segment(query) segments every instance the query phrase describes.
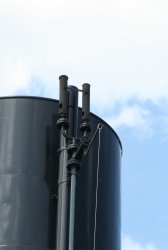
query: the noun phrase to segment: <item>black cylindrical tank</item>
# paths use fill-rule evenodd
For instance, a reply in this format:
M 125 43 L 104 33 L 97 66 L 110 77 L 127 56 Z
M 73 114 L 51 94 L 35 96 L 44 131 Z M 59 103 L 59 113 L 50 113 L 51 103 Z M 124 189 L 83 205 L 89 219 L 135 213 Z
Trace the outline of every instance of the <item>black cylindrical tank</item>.
M 0 98 L 0 250 L 36 250 L 55 249 L 56 241 L 57 187 L 58 165 L 59 133 L 56 123 L 58 116 L 58 101 L 44 98 L 26 97 L 10 97 L 6 98 Z M 120 174 L 121 144 L 118 137 L 111 127 L 98 117 L 91 113 L 92 135 L 96 129 L 97 124 L 101 122 L 104 126 L 101 134 L 99 179 L 98 198 L 96 229 L 96 250 L 120 250 Z M 75 243 L 75 250 L 93 250 L 94 239 L 95 221 L 96 186 L 97 174 L 98 150 L 98 136 L 97 136 L 87 156 L 82 163 L 77 181 L 76 192 Z M 80 116 L 81 118 L 81 109 L 79 109 Z

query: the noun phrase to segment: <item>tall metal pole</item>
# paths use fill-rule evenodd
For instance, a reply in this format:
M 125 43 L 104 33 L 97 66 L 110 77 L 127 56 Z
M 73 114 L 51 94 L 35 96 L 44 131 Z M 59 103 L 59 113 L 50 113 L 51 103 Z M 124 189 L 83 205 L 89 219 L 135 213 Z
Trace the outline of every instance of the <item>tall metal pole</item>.
M 76 176 L 77 172 L 75 164 L 74 167 L 72 164 L 70 171 L 71 180 L 70 187 L 70 201 L 69 220 L 69 242 L 68 249 L 70 250 L 74 250 L 74 234 L 75 214 L 75 207 L 76 187 Z M 72 137 L 77 138 L 78 118 L 78 90 L 77 88 L 73 86 L 69 86 L 69 114 L 70 126 L 69 135 Z M 75 141 L 71 143 L 74 144 L 75 147 Z
M 66 139 L 61 132 L 60 137 L 60 150 L 62 149 L 62 151 L 60 151 L 59 174 L 58 181 L 58 198 L 57 217 L 57 227 L 56 246 L 56 250 L 66 250 L 66 245 L 67 225 L 67 219 L 68 199 L 68 190 L 67 181 L 68 183 L 67 176 L 67 150 L 65 149 L 67 145 L 66 144 Z
M 75 216 L 75 211 L 76 191 L 75 193 L 76 189 L 76 173 L 77 175 L 76 167 L 72 167 L 71 170 L 71 181 L 70 198 L 70 209 L 69 226 L 69 248 L 67 249 L 72 250 L 74 250 L 74 232 Z
M 58 193 L 57 218 L 56 239 L 56 250 L 66 250 L 67 244 L 67 221 L 68 199 L 68 186 L 67 181 L 68 183 L 67 166 L 67 140 L 62 133 L 61 131 L 60 134 L 60 150 L 59 163 L 58 184 Z M 59 77 L 60 83 L 60 99 L 59 104 L 60 108 L 59 113 L 59 119 L 57 122 L 58 127 L 59 125 L 60 130 L 64 130 L 65 133 L 66 131 L 68 126 L 68 122 L 67 118 L 68 114 L 68 108 L 67 104 L 68 98 L 67 85 L 68 77 L 63 75 Z

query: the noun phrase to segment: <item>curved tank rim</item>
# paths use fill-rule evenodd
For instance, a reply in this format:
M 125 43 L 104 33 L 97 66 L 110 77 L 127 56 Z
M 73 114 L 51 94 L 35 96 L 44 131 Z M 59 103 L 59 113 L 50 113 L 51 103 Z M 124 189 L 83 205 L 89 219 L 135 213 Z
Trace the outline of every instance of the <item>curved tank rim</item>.
M 45 97 L 31 96 L 19 95 L 21 96 L 17 95 L 19 96 L 4 96 L 0 97 L 0 100 L 5 99 L 37 99 L 47 101 L 58 102 L 60 102 L 56 99 Z M 117 133 L 116 132 L 107 122 L 97 115 L 91 112 L 90 111 L 91 115 L 92 115 L 102 121 L 102 123 L 105 123 L 112 131 L 116 137 L 119 143 L 121 150 L 121 154 L 123 153 L 123 149 L 121 141 Z M 80 107 L 79 107 L 80 109 L 82 108 Z

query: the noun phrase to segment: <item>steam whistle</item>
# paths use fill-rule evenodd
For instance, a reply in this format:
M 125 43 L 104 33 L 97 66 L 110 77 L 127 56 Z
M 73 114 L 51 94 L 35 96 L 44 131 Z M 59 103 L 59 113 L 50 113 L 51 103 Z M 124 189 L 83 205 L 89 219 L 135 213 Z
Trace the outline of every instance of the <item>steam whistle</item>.
M 87 83 L 83 83 L 81 93 L 82 91 L 82 117 L 81 122 L 80 129 L 82 133 L 83 134 L 81 138 L 73 137 L 72 136 L 68 134 L 69 123 L 69 119 L 68 114 L 69 105 L 72 105 L 72 103 L 77 103 L 76 100 L 68 100 L 68 91 L 73 91 L 76 87 L 71 86 L 69 87 L 67 81 L 68 83 L 68 77 L 62 74 L 59 78 L 60 83 L 59 104 L 59 115 L 57 123 L 57 127 L 62 128 L 62 132 L 63 136 L 68 140 L 67 150 L 68 152 L 68 156 L 67 169 L 71 168 L 71 166 L 75 164 L 78 168 L 80 167 L 80 163 L 85 156 L 85 152 L 86 153 L 89 146 L 90 140 L 89 136 L 87 135 L 91 132 L 90 117 L 90 84 Z M 71 124 L 71 126 L 77 127 L 77 124 Z M 74 120 L 78 121 L 78 117 L 75 117 Z M 71 130 L 75 130 L 74 128 L 70 128 Z M 78 99 L 77 95 L 76 98 Z M 75 111 L 75 106 L 74 109 Z
M 81 132 L 85 133 L 89 133 L 91 131 L 90 120 L 90 84 L 86 83 L 85 82 L 82 86 L 82 122 L 80 127 L 81 131 Z
M 83 134 L 81 138 L 77 139 L 73 138 L 72 142 L 68 147 L 70 154 L 69 153 L 70 156 L 68 162 L 68 168 L 70 168 L 75 164 L 78 170 L 81 162 L 85 156 L 86 153 L 89 146 L 90 140 L 90 139 L 88 136 L 91 130 L 90 121 L 90 84 L 86 83 L 82 85 L 82 118 L 81 122 L 80 129 L 82 133 Z
M 65 75 L 61 75 L 59 78 L 59 109 L 59 118 L 57 122 L 57 126 L 61 128 L 62 127 L 67 128 L 69 126 L 68 115 L 68 90 L 67 86 L 68 82 L 68 77 Z
M 75 202 L 75 198 L 76 176 L 80 168 L 81 163 L 90 148 L 94 138 L 90 139 L 89 134 L 91 132 L 90 117 L 90 86 L 87 82 L 82 85 L 82 90 L 79 90 L 74 86 L 68 86 L 67 82 L 69 77 L 63 75 L 59 77 L 60 83 L 60 91 L 59 110 L 59 114 L 57 124 L 58 127 L 61 128 L 61 136 L 60 142 L 64 140 L 64 144 L 60 144 L 60 170 L 59 168 L 60 173 L 64 173 L 64 175 L 60 176 L 61 181 L 62 189 L 67 190 L 69 187 L 69 198 L 65 200 L 66 207 L 66 211 L 64 210 L 65 215 L 62 214 L 64 225 L 64 232 L 59 232 L 63 235 L 57 235 L 63 239 L 57 247 L 57 250 L 67 250 L 66 249 L 62 249 L 62 245 L 67 245 L 64 243 L 66 239 L 66 233 L 65 226 L 69 224 L 69 229 L 68 233 L 69 237 L 68 246 L 68 250 L 74 250 L 74 234 Z M 82 115 L 80 127 L 82 134 L 81 138 L 77 138 L 78 124 L 78 92 L 81 91 L 82 93 Z M 63 196 L 63 192 L 64 191 L 60 192 L 60 197 L 58 197 L 58 208 L 60 207 L 64 198 Z M 64 157 L 66 152 L 67 157 L 62 160 L 61 155 L 64 151 Z M 66 222 L 66 212 L 68 215 L 69 219 L 69 223 Z M 61 231 L 61 223 L 57 228 Z M 69 185 L 66 184 L 68 179 Z

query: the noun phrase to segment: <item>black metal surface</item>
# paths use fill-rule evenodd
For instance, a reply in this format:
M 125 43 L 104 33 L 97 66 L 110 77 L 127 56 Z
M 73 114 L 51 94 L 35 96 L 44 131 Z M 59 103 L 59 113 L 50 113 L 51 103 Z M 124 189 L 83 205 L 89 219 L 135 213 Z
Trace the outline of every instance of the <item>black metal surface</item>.
M 104 124 L 101 136 L 100 159 L 98 202 L 97 219 L 96 246 L 96 250 L 110 250 L 108 249 L 120 250 L 121 246 L 120 245 L 120 171 L 121 149 L 119 144 L 112 130 Z M 93 248 L 94 222 L 96 193 L 96 178 L 98 155 L 98 137 L 97 135 L 90 150 L 81 167 L 79 176 L 77 180 L 77 194 L 76 201 L 77 199 L 76 212 L 76 227 L 75 250 L 79 249 L 82 250 L 87 249 L 92 250 Z M 93 126 L 91 131 L 95 131 L 99 120 L 93 116 L 91 118 Z M 78 233 L 79 227 L 80 224 L 80 233 Z
M 17 246 L 21 246 L 53 248 L 55 241 L 56 204 L 55 197 L 57 190 L 57 184 L 55 180 L 57 179 L 57 167 L 58 162 L 57 153 L 59 135 L 55 129 L 57 116 L 54 103 L 52 102 L 33 99 L 11 98 L 13 99 L 0 99 L 0 241 L 1 249 L 7 249 L 4 245 Z
M 20 250 L 55 249 L 56 237 L 56 218 L 58 165 L 59 131 L 56 125 L 59 103 L 53 100 L 41 98 L 20 97 L 0 98 L 0 250 Z M 120 250 L 120 172 L 121 144 L 115 132 L 104 122 L 103 123 L 100 162 L 100 174 L 98 200 L 96 247 L 97 250 L 110 250 L 108 249 Z M 77 179 L 76 215 L 75 220 L 75 250 L 93 250 L 93 240 L 96 180 L 97 162 L 97 155 L 98 137 L 91 148 L 81 167 L 80 174 Z M 98 123 L 103 121 L 99 118 L 92 114 L 91 116 L 92 130 L 93 134 Z M 79 111 L 81 117 L 81 108 Z

